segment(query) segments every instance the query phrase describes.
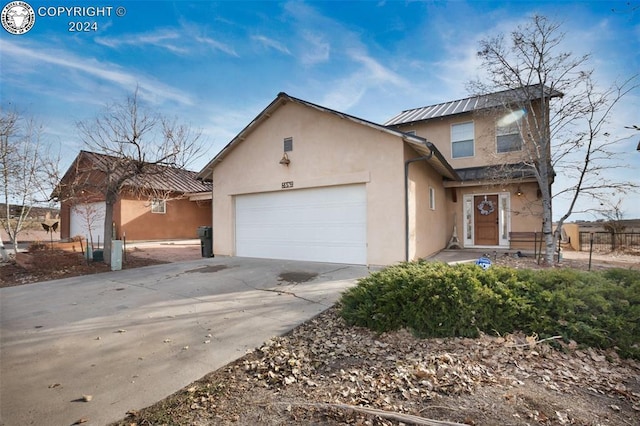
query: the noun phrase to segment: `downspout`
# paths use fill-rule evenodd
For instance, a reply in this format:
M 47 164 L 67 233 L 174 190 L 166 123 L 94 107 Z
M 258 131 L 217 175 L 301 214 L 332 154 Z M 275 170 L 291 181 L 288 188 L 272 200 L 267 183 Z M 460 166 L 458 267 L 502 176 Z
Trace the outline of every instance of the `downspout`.
M 408 183 L 409 165 L 414 162 L 425 161 L 431 159 L 433 155 L 433 151 L 430 147 L 430 152 L 428 155 L 406 160 L 405 163 L 404 176 L 405 182 L 405 261 L 409 262 L 409 239 L 410 241 L 409 232 L 409 202 Z

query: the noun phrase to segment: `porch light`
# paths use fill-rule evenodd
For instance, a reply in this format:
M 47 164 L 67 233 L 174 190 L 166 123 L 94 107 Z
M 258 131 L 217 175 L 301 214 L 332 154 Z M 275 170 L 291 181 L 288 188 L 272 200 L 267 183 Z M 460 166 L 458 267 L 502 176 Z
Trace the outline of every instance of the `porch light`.
M 288 166 L 290 163 L 290 161 L 286 152 L 284 153 L 282 158 L 279 162 L 279 164 Z
M 521 189 L 519 185 L 516 190 L 516 191 L 515 195 L 519 197 L 523 195 L 523 191 Z

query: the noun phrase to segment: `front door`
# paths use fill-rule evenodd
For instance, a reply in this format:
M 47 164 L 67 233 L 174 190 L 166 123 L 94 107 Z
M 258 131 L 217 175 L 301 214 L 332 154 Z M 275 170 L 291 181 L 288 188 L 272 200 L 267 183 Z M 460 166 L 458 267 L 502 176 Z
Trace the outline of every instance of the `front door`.
M 489 246 L 498 245 L 499 241 L 498 205 L 498 195 L 486 195 L 484 196 L 474 196 L 474 221 L 475 225 L 474 230 L 475 238 L 474 245 L 484 245 Z

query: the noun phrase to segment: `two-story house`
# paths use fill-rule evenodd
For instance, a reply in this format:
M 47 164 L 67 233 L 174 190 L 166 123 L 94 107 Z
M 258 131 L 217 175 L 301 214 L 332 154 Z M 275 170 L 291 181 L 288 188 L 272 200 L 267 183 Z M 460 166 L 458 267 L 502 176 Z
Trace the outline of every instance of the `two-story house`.
M 542 205 L 537 180 L 531 165 L 541 157 L 528 152 L 532 145 L 521 136 L 542 131 L 534 123 L 540 116 L 543 105 L 535 99 L 530 99 L 537 88 L 530 90 L 498 92 L 404 111 L 387 121 L 385 126 L 425 138 L 436 145 L 447 161 L 460 177 L 459 181 L 443 182 L 444 187 L 450 189 L 452 197 L 448 209 L 456 218 L 459 246 L 467 248 L 488 248 L 531 247 L 526 241 L 510 238 L 510 234 L 541 233 L 542 229 Z M 547 93 L 549 97 L 562 96 L 559 92 Z M 533 114 L 523 105 L 533 109 Z
M 381 125 L 281 93 L 200 171 L 197 178 L 213 182 L 212 216 L 214 253 L 222 255 L 382 265 L 429 256 L 447 247 L 453 240 L 460 247 L 509 248 L 509 233 L 513 230 L 534 231 L 540 229 L 540 205 L 536 181 L 519 166 L 518 146 L 522 143 L 514 128 L 527 114 L 513 113 L 499 118 L 482 98 L 472 98 L 403 112 Z M 506 167 L 510 175 L 500 174 Z

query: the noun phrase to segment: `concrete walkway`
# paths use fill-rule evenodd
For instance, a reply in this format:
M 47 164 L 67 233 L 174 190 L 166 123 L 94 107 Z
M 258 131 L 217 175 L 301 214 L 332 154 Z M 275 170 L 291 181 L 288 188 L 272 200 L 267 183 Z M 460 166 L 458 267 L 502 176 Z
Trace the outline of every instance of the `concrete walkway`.
M 87 419 L 85 425 L 102 425 L 123 418 L 128 410 L 142 408 L 160 400 L 188 384 L 236 359 L 274 335 L 281 335 L 331 306 L 343 290 L 353 285 L 356 278 L 369 274 L 367 267 L 303 262 L 218 257 L 187 262 L 167 264 L 0 289 L 0 425 L 69 425 L 81 419 Z M 82 395 L 91 395 L 91 401 L 85 401 Z

